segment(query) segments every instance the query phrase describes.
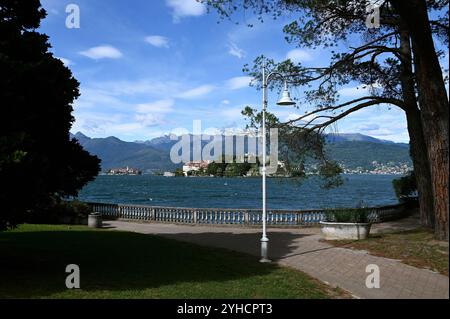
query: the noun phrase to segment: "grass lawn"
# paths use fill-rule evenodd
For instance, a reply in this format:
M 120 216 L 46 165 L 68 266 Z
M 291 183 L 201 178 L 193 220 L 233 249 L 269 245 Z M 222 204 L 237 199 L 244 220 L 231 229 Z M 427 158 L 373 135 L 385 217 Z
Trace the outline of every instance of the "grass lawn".
M 346 295 L 340 290 L 334 290 L 299 271 L 270 264 L 261 264 L 255 257 L 222 249 L 214 249 L 149 235 L 106 230 L 94 230 L 81 226 L 23 225 L 14 230 L 0 233 L 0 298 L 340 298 Z M 80 266 L 81 289 L 67 289 L 65 285 L 65 267 L 69 264 L 76 264 Z
M 442 241 L 437 241 L 433 239 L 433 234 L 430 230 L 421 228 L 414 230 L 389 233 L 371 234 L 367 240 L 353 241 L 325 241 L 328 243 L 342 247 L 368 251 L 370 254 L 395 259 L 400 260 L 404 263 L 420 268 L 427 268 L 448 276 L 449 254 L 448 247 L 448 242 Z

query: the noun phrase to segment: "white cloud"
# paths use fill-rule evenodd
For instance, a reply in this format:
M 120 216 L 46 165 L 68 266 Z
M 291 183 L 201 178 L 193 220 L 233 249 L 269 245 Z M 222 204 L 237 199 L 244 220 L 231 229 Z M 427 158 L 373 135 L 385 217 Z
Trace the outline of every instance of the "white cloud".
M 99 81 L 83 84 L 81 88 L 81 96 L 75 103 L 76 108 L 94 108 L 108 109 L 113 108 L 120 111 L 135 110 L 137 105 L 144 110 L 146 107 L 148 112 L 165 109 L 172 107 L 174 103 L 173 99 L 177 98 L 186 99 L 192 99 L 201 97 L 213 91 L 216 87 L 212 85 L 204 85 L 193 88 L 189 88 L 188 83 L 159 79 L 138 79 L 136 80 L 121 80 L 107 81 L 103 82 Z M 146 103 L 151 100 L 153 103 Z
M 105 46 L 101 46 L 93 47 L 85 51 L 82 51 L 78 53 L 82 55 L 90 58 L 95 60 L 107 58 L 113 59 L 117 59 L 122 57 L 123 55 L 120 51 L 112 46 L 108 45 L 103 45 Z
M 71 132 L 76 132 L 80 131 L 90 136 L 93 135 L 101 135 L 105 134 L 106 130 L 115 125 L 123 121 L 123 115 L 114 113 L 110 113 L 88 112 L 75 110 L 75 116 L 76 120 L 72 128 Z
M 75 133 L 80 131 L 91 137 L 98 137 L 115 136 L 125 140 L 148 139 L 155 137 L 164 135 L 164 133 L 160 131 L 154 131 L 153 127 L 166 123 L 160 115 L 144 114 L 138 114 L 131 116 L 126 114 L 106 112 L 105 113 L 93 112 L 76 112 L 76 120 L 72 128 L 71 132 Z
M 291 60 L 291 61 L 295 63 L 306 62 L 312 61 L 314 59 L 313 55 L 309 52 L 305 50 L 299 49 L 296 49 L 289 51 L 286 56 L 286 58 Z
M 98 108 L 103 106 L 107 106 L 109 108 L 114 108 L 118 109 L 122 108 L 126 108 L 128 105 L 119 99 L 115 97 L 110 95 L 109 92 L 93 88 L 89 88 L 81 87 L 81 94 L 79 98 L 75 102 L 75 109 L 84 108 Z
M 143 128 L 143 124 L 135 122 L 131 122 L 129 123 L 125 123 L 114 125 L 114 126 L 110 128 L 111 132 L 115 132 L 112 134 L 130 134 L 138 130 L 140 130 Z
M 173 81 L 160 79 L 137 79 L 135 80 L 118 80 L 92 83 L 91 85 L 97 89 L 106 92 L 110 95 L 118 96 L 123 95 L 129 96 L 134 95 L 140 95 L 140 94 L 156 96 L 156 98 L 171 96 L 182 90 L 185 84 Z
M 166 99 L 168 100 L 160 100 L 155 102 L 143 104 L 138 104 L 135 110 L 139 113 L 167 113 L 173 111 L 174 100 L 170 99 Z
M 191 16 L 200 16 L 206 13 L 206 8 L 204 4 L 196 1 L 197 0 L 166 0 L 166 5 L 172 9 L 172 15 L 174 23 L 178 23 L 182 17 Z
M 221 102 L 221 103 L 225 105 L 229 105 L 230 103 L 230 101 L 226 99 Z
M 246 56 L 246 52 L 237 46 L 234 42 L 230 42 L 228 46 L 229 48 L 229 49 L 228 53 L 231 55 L 236 57 L 240 59 L 244 58 Z
M 147 36 L 145 39 L 145 41 L 153 46 L 160 48 L 169 48 L 169 39 L 163 36 L 155 35 L 151 35 L 153 36 Z
M 176 96 L 179 98 L 188 99 L 190 99 L 200 97 L 208 94 L 216 88 L 212 85 L 203 85 L 196 88 L 189 90 L 186 91 Z
M 252 77 L 246 76 L 242 76 L 240 77 L 235 77 L 230 79 L 226 81 L 226 85 L 229 89 L 234 90 L 235 90 L 247 87 L 249 86 L 253 79 Z
M 68 67 L 69 66 L 74 65 L 73 61 L 72 61 L 69 59 L 61 57 L 54 57 L 62 61 L 64 65 Z
M 356 124 L 351 126 L 351 133 L 359 133 L 371 136 L 376 138 L 389 140 L 396 142 L 409 142 L 409 135 L 406 127 L 403 121 L 398 124 L 398 119 L 391 119 L 387 119 L 386 122 L 381 125 L 374 123 L 366 127 L 361 127 Z M 372 126 L 372 129 L 369 129 L 369 126 Z
M 135 116 L 135 120 L 144 126 L 147 127 L 157 126 L 165 123 L 165 120 L 161 116 L 153 114 L 138 114 Z
M 368 124 L 364 124 L 360 125 L 358 129 L 362 131 L 373 131 L 378 130 L 380 129 L 380 125 L 374 123 L 370 123 Z
M 407 128 L 406 117 L 405 119 L 404 111 L 396 107 L 391 107 L 384 104 L 362 109 L 342 119 L 337 122 L 338 130 L 341 133 L 359 133 L 372 136 L 376 138 L 390 140 L 396 142 L 408 142 L 409 138 Z

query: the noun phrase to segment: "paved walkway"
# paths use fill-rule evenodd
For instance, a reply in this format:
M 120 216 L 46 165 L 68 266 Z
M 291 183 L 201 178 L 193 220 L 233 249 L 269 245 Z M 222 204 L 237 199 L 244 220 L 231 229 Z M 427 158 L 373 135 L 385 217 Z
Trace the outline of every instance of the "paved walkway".
M 416 268 L 391 259 L 369 255 L 367 252 L 332 246 L 319 240 L 321 237 L 319 228 L 280 229 L 275 228 L 268 230 L 270 249 L 269 254 L 272 259 L 280 264 L 298 269 L 334 287 L 338 286 L 348 291 L 357 298 L 381 298 L 385 299 L 402 298 L 449 298 L 449 278 L 445 276 L 428 270 Z M 126 222 L 122 221 L 107 222 L 108 226 L 121 230 L 131 231 L 146 234 L 154 234 L 207 246 L 220 247 L 260 256 L 259 248 L 260 230 L 236 227 L 216 227 Z M 379 266 L 380 272 L 380 288 L 366 288 L 366 277 L 370 274 L 365 272 L 367 264 L 375 264 Z M 374 225 L 374 231 L 385 231 L 391 227 L 398 228 L 394 222 L 390 224 Z

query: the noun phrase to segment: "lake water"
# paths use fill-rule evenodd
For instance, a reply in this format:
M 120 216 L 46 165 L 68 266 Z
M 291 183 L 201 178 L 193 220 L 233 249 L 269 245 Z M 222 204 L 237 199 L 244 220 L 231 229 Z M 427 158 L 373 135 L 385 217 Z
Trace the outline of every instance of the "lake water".
M 138 204 L 158 206 L 216 208 L 261 208 L 261 178 L 253 178 L 168 177 L 148 175 L 141 176 L 98 176 L 95 181 L 91 182 L 80 192 L 79 200 L 85 201 L 109 203 Z M 294 179 L 272 178 L 267 179 L 267 204 L 269 209 L 307 209 L 339 207 L 356 207 L 361 200 L 366 205 L 373 206 L 395 204 L 397 200 L 392 186 L 392 180 L 399 176 L 385 175 L 344 175 L 344 184 L 337 188 L 328 190 L 322 189 L 317 181 L 311 178 L 301 182 Z

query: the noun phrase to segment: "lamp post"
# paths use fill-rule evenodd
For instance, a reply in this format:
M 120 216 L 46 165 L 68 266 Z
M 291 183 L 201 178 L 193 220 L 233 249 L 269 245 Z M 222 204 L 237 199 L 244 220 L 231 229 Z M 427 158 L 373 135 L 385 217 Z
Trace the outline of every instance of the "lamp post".
M 261 241 L 261 257 L 260 262 L 265 263 L 272 261 L 268 257 L 268 244 L 269 240 L 266 233 L 266 220 L 267 216 L 266 211 L 266 124 L 267 96 L 267 87 L 269 80 L 273 77 L 278 76 L 284 80 L 284 88 L 282 96 L 279 102 L 277 102 L 277 105 L 284 106 L 292 106 L 296 104 L 290 97 L 285 76 L 278 72 L 271 72 L 266 77 L 266 67 L 263 63 L 262 76 L 263 107 L 262 110 L 262 151 L 263 155 L 262 164 L 262 209 L 263 231 Z

